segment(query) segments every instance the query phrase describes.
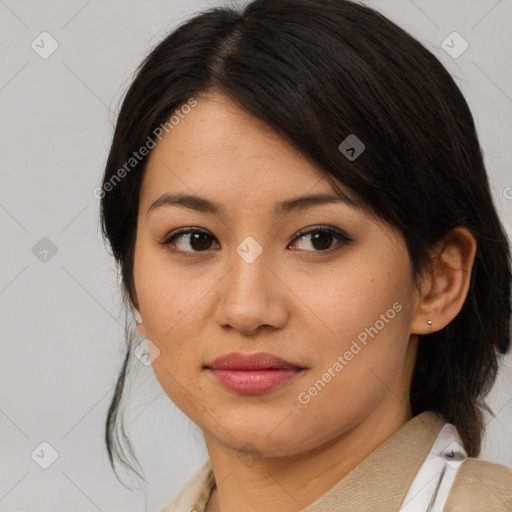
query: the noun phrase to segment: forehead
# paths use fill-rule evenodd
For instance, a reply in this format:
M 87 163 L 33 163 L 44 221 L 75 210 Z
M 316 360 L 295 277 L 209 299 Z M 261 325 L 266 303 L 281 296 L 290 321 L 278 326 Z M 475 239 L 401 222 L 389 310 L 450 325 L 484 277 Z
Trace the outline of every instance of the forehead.
M 230 190 L 253 196 L 260 192 L 275 194 L 303 194 L 313 187 L 315 192 L 332 192 L 332 188 L 325 175 L 284 139 L 261 120 L 241 109 L 227 98 L 219 93 L 197 98 L 197 104 L 166 133 L 151 152 L 146 163 L 141 195 L 154 194 L 166 187 L 176 187 L 183 190 L 221 195 Z

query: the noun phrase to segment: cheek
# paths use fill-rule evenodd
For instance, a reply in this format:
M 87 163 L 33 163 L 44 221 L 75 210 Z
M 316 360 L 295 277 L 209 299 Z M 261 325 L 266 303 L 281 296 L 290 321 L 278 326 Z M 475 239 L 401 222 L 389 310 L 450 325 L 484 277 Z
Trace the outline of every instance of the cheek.
M 297 396 L 301 404 L 305 404 L 300 414 L 301 429 L 308 429 L 308 426 L 323 425 L 323 429 L 314 429 L 308 435 L 308 443 L 314 445 L 322 440 L 326 436 L 351 429 L 376 408 L 388 394 L 393 402 L 399 399 L 400 390 L 396 389 L 397 377 L 399 382 L 405 365 L 408 343 L 408 316 L 410 312 L 401 304 L 402 308 L 383 309 L 388 324 L 370 311 L 356 315 L 355 319 L 349 315 L 343 315 L 338 318 L 336 337 L 324 338 L 316 346 L 316 353 L 319 363 L 309 377 L 303 383 Z
M 315 327 L 314 337 L 317 341 L 311 344 L 318 362 L 318 369 L 309 381 L 329 379 L 329 393 L 322 392 L 324 400 L 334 399 L 342 393 L 344 402 L 359 404 L 375 397 L 377 392 L 390 383 L 403 364 L 408 344 L 412 317 L 410 296 L 411 284 L 406 278 L 408 261 L 402 253 L 388 258 L 359 258 L 350 262 L 340 271 L 331 273 L 328 279 L 323 279 L 324 286 L 320 287 L 303 279 L 298 294 L 314 315 L 310 315 L 311 320 L 310 331 Z
M 201 393 L 192 377 L 197 375 L 202 361 L 201 344 L 199 335 L 204 317 L 201 299 L 204 295 L 199 283 L 193 283 L 180 277 L 179 272 L 172 272 L 155 264 L 151 267 L 151 272 L 147 272 L 137 285 L 137 292 L 144 318 L 145 336 L 159 348 L 159 356 L 151 362 L 154 373 L 162 388 L 169 397 L 181 410 L 185 410 L 190 415 L 199 414 L 200 410 L 195 412 L 194 400 L 190 400 L 191 394 Z
M 137 295 L 144 320 L 145 337 L 158 347 L 159 353 L 152 363 L 153 371 L 162 388 L 178 407 L 187 410 L 187 400 L 191 400 L 188 391 L 197 385 L 190 381 L 192 375 L 197 375 L 202 355 L 199 351 L 201 346 L 198 334 L 204 316 L 201 299 L 205 292 L 199 278 L 192 279 L 184 279 L 180 272 L 170 270 L 158 257 L 144 258 L 144 254 L 141 250 L 134 264 L 134 275 Z
M 407 261 L 399 259 L 387 265 L 383 265 L 381 260 L 377 261 L 361 258 L 355 258 L 344 262 L 343 266 L 329 270 L 324 273 L 315 273 L 297 280 L 290 276 L 297 296 L 309 311 L 310 328 L 314 328 L 319 336 L 325 339 L 350 341 L 360 335 L 363 340 L 365 336 L 369 336 L 368 330 L 375 334 L 375 327 L 379 332 L 393 330 L 406 319 L 405 310 L 410 298 L 410 283 L 404 278 Z
M 141 247 L 136 253 L 134 264 L 134 276 L 137 295 L 143 316 L 147 337 L 153 337 L 157 345 L 164 347 L 171 342 L 175 344 L 178 338 L 183 337 L 183 330 L 187 331 L 187 326 L 198 325 L 198 318 L 201 314 L 201 301 L 212 286 L 205 281 L 205 276 L 198 272 L 185 271 L 182 267 L 171 266 L 164 249 L 145 248 Z M 176 332 L 181 332 L 181 336 L 177 337 Z

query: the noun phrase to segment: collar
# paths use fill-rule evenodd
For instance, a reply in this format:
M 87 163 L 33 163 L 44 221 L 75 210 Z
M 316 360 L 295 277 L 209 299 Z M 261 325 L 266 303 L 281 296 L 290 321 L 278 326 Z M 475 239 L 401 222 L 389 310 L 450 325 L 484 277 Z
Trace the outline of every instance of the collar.
M 303 512 L 347 512 L 355 510 L 359 512 L 372 512 L 376 510 L 383 512 L 396 512 L 400 507 L 416 474 L 431 448 L 445 422 L 441 416 L 432 411 L 425 411 L 411 419 L 382 443 L 355 468 L 315 502 L 306 508 Z

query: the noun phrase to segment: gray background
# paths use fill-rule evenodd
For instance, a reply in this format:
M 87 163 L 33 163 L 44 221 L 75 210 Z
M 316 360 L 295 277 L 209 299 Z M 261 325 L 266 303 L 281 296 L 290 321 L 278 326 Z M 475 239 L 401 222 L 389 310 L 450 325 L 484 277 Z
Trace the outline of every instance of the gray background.
M 114 478 L 104 446 L 104 422 L 124 347 L 122 311 L 115 267 L 101 240 L 98 219 L 99 204 L 92 191 L 99 185 L 110 142 L 119 102 L 139 61 L 169 29 L 195 11 L 223 2 L 163 0 L 138 1 L 102 0 L 0 0 L 0 33 L 2 56 L 0 73 L 1 143 L 0 221 L 2 242 L 0 273 L 1 348 L 0 369 L 0 511 L 154 511 L 169 502 L 207 455 L 200 430 L 172 405 L 155 380 L 152 369 L 137 363 L 129 404 L 132 439 L 149 483 L 146 492 L 130 492 Z M 380 0 L 367 2 L 410 32 L 438 56 L 455 77 L 467 99 L 476 120 L 496 203 L 510 235 L 512 214 L 512 189 L 511 162 L 512 76 L 510 67 L 512 0 Z M 489 422 L 482 458 L 512 466 L 512 358 L 508 356 L 489 399 L 498 417 Z M 455 60 L 442 49 L 442 41 L 455 30 L 470 44 L 467 50 Z M 59 455 L 49 469 L 42 469 L 30 455 L 46 440 Z M 45 60 L 30 45 L 46 30 L 60 46 Z M 122 473 L 127 483 L 136 483 Z

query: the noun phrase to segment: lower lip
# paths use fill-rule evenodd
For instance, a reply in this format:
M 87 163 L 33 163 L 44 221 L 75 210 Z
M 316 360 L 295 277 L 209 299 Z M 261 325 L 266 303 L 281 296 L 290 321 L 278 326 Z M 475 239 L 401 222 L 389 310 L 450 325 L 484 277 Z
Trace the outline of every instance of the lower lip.
M 264 393 L 280 386 L 296 377 L 303 369 L 295 368 L 297 369 L 275 369 L 253 370 L 231 370 L 209 369 L 209 370 L 223 386 L 238 393 L 251 395 Z

